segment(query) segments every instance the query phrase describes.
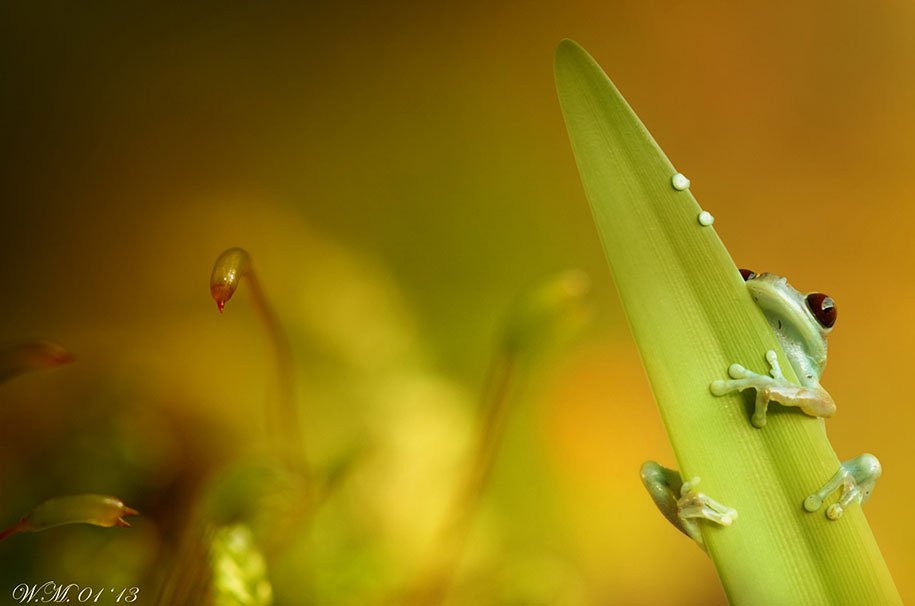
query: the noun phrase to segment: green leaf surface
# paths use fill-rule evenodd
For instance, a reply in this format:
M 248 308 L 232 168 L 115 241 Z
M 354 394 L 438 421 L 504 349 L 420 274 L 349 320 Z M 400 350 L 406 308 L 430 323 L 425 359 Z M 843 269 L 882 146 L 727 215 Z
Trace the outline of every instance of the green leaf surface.
M 727 367 L 736 361 L 757 372 L 768 372 L 764 356 L 768 349 L 777 350 L 786 378 L 797 381 L 761 311 L 753 302 L 740 275 L 713 227 L 701 226 L 697 217 L 702 210 L 688 190 L 678 191 L 670 183 L 677 171 L 597 63 L 578 45 L 566 39 L 557 47 L 555 68 L 558 93 L 581 178 L 618 289 L 684 479 L 700 475 L 702 492 L 738 510 L 739 518 L 729 529 L 703 523 L 703 537 L 730 600 L 736 604 L 891 604 L 902 603 L 860 507 L 851 507 L 839 521 L 828 521 L 823 512 L 805 513 L 801 503 L 836 472 L 840 463 L 827 440 L 822 422 L 778 405 L 771 406 L 767 426 L 760 430 L 751 425 L 752 392 L 716 398 L 708 390 L 714 379 L 727 378 Z

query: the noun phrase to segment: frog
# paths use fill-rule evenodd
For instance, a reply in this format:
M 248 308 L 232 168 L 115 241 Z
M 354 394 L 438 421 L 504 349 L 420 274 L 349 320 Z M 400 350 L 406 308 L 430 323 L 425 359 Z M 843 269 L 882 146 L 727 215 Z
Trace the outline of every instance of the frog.
M 709 386 L 711 393 L 718 396 L 748 389 L 756 390 L 755 409 L 750 422 L 757 428 L 765 428 L 768 405 L 773 401 L 783 405 L 797 407 L 805 414 L 823 419 L 831 417 L 836 411 L 836 405 L 832 397 L 819 383 L 827 361 L 827 337 L 837 321 L 837 306 L 829 295 L 817 292 L 803 294 L 790 285 L 785 277 L 769 273 L 758 274 L 752 270 L 740 269 L 740 273 L 753 299 L 762 310 L 791 366 L 798 378 L 799 384 L 792 383 L 783 374 L 775 350 L 766 351 L 765 357 L 770 369 L 768 374 L 756 373 L 735 362 L 728 369 L 731 380 L 715 380 Z M 831 520 L 838 520 L 850 504 L 855 502 L 863 504 L 869 497 L 882 472 L 879 460 L 868 452 L 840 464 L 839 470 L 818 490 L 806 498 L 802 506 L 809 512 L 818 511 L 826 497 L 841 487 L 842 491 L 838 501 L 827 508 L 826 515 Z
M 838 311 L 832 297 L 821 293 L 802 294 L 789 284 L 787 279 L 775 274 L 759 273 L 742 268 L 740 272 L 753 299 L 764 313 L 800 383 L 796 385 L 784 377 L 777 355 L 773 350 L 766 351 L 765 358 L 769 365 L 769 374 L 756 373 L 739 364 L 732 364 L 728 369 L 731 380 L 716 380 L 708 387 L 714 395 L 719 396 L 747 389 L 756 389 L 756 408 L 750 421 L 756 427 L 766 427 L 766 416 L 770 402 L 777 402 L 785 406 L 795 406 L 808 415 L 823 418 L 831 417 L 836 411 L 835 401 L 820 384 L 820 377 L 826 367 L 827 336 L 835 325 Z
M 802 294 L 791 286 L 784 277 L 768 273 L 758 274 L 750 270 L 741 269 L 740 273 L 746 283 L 751 296 L 763 312 L 800 383 L 796 385 L 784 377 L 775 350 L 766 351 L 765 357 L 770 369 L 768 374 L 756 373 L 735 362 L 727 370 L 733 380 L 714 380 L 709 389 L 714 395 L 719 396 L 751 388 L 756 390 L 755 409 L 750 422 L 760 429 L 766 425 L 768 405 L 774 401 L 786 406 L 797 407 L 808 415 L 823 418 L 831 417 L 837 409 L 832 397 L 819 383 L 827 361 L 827 337 L 837 320 L 837 308 L 833 299 L 822 293 Z
M 727 371 L 732 380 L 714 380 L 709 389 L 716 397 L 751 388 L 757 392 L 751 423 L 758 428 L 765 428 L 768 405 L 774 401 L 786 406 L 795 406 L 808 415 L 822 419 L 830 417 L 837 411 L 833 397 L 819 384 L 827 360 L 827 337 L 836 323 L 837 311 L 835 300 L 822 293 L 802 294 L 791 286 L 783 276 L 740 269 L 740 274 L 754 300 L 764 313 L 800 382 L 797 386 L 784 376 L 775 351 L 767 351 L 765 357 L 770 369 L 768 374 L 756 373 L 739 364 L 732 364 Z M 727 528 L 737 519 L 736 511 L 697 491 L 698 477 L 684 483 L 678 472 L 650 461 L 642 465 L 641 479 L 657 507 L 670 522 L 705 550 L 699 525 L 701 519 Z M 840 464 L 839 470 L 817 491 L 807 496 L 802 505 L 804 510 L 811 513 L 819 510 L 827 497 L 841 488 L 839 499 L 825 510 L 827 518 L 837 521 L 851 504 L 867 502 L 882 471 L 879 460 L 868 452 Z

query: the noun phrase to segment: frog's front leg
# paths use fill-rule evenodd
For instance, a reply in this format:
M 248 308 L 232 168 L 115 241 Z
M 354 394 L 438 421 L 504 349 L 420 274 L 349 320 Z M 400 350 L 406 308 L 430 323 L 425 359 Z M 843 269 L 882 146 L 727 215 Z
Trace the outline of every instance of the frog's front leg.
M 841 486 L 842 491 L 838 501 L 827 508 L 826 514 L 829 519 L 836 520 L 840 518 L 851 503 L 856 501 L 862 504 L 868 500 L 875 486 L 876 482 L 882 474 L 882 468 L 877 458 L 870 454 L 865 453 L 841 464 L 839 471 L 817 492 L 807 497 L 803 505 L 808 512 L 814 512 L 818 510 L 827 496 L 834 492 Z
M 766 416 L 769 403 L 774 401 L 786 406 L 797 407 L 810 416 L 831 417 L 837 408 L 831 396 L 820 385 L 805 386 L 796 385 L 787 380 L 782 373 L 775 351 L 769 350 L 766 354 L 766 359 L 770 367 L 770 375 L 760 374 L 747 369 L 739 364 L 732 364 L 727 371 L 733 380 L 715 380 L 710 385 L 710 391 L 717 396 L 722 396 L 735 391 L 742 391 L 749 388 L 756 390 L 755 409 L 751 421 L 754 426 L 760 428 L 766 425 Z
M 685 483 L 677 471 L 668 469 L 652 461 L 642 464 L 641 477 L 643 483 L 659 510 L 675 527 L 691 538 L 705 551 L 705 547 L 699 527 L 698 519 L 705 519 L 723 526 L 730 526 L 737 517 L 737 511 L 720 503 L 696 490 L 696 486 L 701 480 L 697 477 Z

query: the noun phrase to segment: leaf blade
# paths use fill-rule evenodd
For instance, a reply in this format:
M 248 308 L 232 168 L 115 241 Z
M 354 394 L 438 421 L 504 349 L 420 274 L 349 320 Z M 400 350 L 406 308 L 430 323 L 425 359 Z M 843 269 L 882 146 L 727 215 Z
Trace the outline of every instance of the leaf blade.
M 778 350 L 786 376 L 796 380 L 764 318 L 753 303 L 727 251 L 712 228 L 698 225 L 700 207 L 689 191 L 674 190 L 669 181 L 677 171 L 600 67 L 581 47 L 567 39 L 556 51 L 557 89 L 579 171 L 609 263 L 672 444 L 684 476 L 701 475 L 703 491 L 738 509 L 741 518 L 730 529 L 703 527 L 703 535 L 730 600 L 735 603 L 882 603 L 900 603 L 900 598 L 861 510 L 853 507 L 839 523 L 802 511 L 801 501 L 837 470 L 838 462 L 819 421 L 797 414 L 772 414 L 765 430 L 750 426 L 744 397 L 713 398 L 707 388 L 712 379 L 723 378 L 728 365 L 736 361 L 764 373 L 763 353 L 769 349 Z

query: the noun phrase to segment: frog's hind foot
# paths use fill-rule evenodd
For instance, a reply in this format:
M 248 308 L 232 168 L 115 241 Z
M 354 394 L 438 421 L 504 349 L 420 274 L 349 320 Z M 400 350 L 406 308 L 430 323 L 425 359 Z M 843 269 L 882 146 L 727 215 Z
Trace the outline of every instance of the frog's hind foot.
M 877 458 L 872 455 L 865 453 L 841 464 L 839 471 L 820 489 L 806 498 L 803 504 L 804 509 L 809 512 L 814 512 L 820 509 L 825 499 L 841 487 L 840 498 L 826 509 L 826 516 L 831 520 L 837 520 L 841 518 L 847 508 L 855 502 L 862 504 L 868 500 L 882 472 L 882 468 Z
M 725 527 L 729 526 L 737 519 L 738 515 L 736 510 L 720 503 L 695 489 L 695 487 L 700 481 L 700 477 L 696 477 L 685 483 L 681 486 L 681 496 L 678 502 L 679 515 L 683 520 L 705 519 Z
M 700 518 L 724 526 L 730 526 L 737 517 L 737 511 L 720 503 L 695 489 L 700 480 L 698 476 L 687 482 L 683 482 L 679 472 L 664 467 L 651 460 L 642 465 L 641 474 L 642 482 L 660 511 L 675 527 L 691 538 L 704 550 L 706 549 L 700 529 Z

